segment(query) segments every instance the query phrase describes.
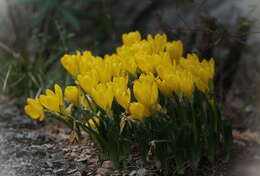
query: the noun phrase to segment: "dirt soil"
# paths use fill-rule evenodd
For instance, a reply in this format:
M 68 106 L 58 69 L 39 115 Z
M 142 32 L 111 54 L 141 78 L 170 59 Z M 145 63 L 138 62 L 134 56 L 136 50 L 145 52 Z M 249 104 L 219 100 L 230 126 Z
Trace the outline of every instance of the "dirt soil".
M 16 108 L 0 108 L 1 113 L 0 118 L 0 176 L 51 176 L 82 175 L 88 173 L 84 175 L 93 175 L 94 170 L 88 169 L 87 165 L 93 164 L 96 165 L 97 159 L 91 154 L 95 153 L 92 142 L 88 142 L 84 145 L 72 144 L 74 145 L 68 143 L 68 137 L 69 135 L 64 132 L 57 134 L 47 126 L 32 120 L 24 115 Z

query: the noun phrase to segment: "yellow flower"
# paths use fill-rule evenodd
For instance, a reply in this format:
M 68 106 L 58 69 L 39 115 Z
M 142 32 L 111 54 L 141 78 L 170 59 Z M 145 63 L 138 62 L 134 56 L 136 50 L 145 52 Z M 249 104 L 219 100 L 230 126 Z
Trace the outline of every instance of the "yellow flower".
M 196 86 L 201 92 L 205 93 L 209 90 L 209 86 L 207 80 L 206 82 L 201 79 L 202 78 L 196 77 L 194 75 L 194 81 Z
M 132 74 L 132 75 L 136 75 L 137 65 L 135 61 L 135 59 L 132 55 L 129 55 L 121 57 L 125 60 L 121 60 L 121 64 L 122 70 L 124 70 Z
M 49 110 L 55 112 L 60 112 L 59 101 L 59 100 L 57 96 L 52 96 L 40 95 L 40 98 L 39 98 L 42 105 Z
M 127 88 L 128 82 L 128 77 L 126 76 L 122 76 L 120 77 L 114 77 L 113 80 L 114 88 L 117 89 L 127 90 L 128 86 Z
M 127 110 L 130 102 L 131 100 L 131 95 L 129 87 L 127 90 L 117 89 L 115 93 L 115 97 L 118 103 L 119 104 Z
M 194 84 L 193 77 L 191 73 L 184 70 L 177 70 L 173 73 L 171 73 L 165 76 L 165 79 L 159 80 L 157 80 L 157 83 L 161 92 L 167 95 L 169 95 L 173 92 L 177 93 L 181 93 L 186 96 L 190 96 L 192 93 L 194 88 Z
M 100 83 L 95 87 L 97 88 L 93 88 L 92 92 L 92 96 L 96 104 L 100 106 L 103 109 L 108 112 L 111 110 L 112 103 L 114 96 L 113 90 L 113 86 L 112 83 Z
M 152 74 L 148 74 L 150 75 L 142 75 L 138 78 L 140 79 L 134 82 L 133 91 L 135 96 L 138 101 L 147 107 L 150 107 L 157 104 L 158 94 L 158 87 Z
M 132 32 L 125 34 L 122 35 L 123 44 L 126 46 L 130 46 L 135 43 L 140 41 L 141 39 L 141 35 L 137 30 L 136 32 Z
M 63 94 L 60 86 L 56 84 L 55 85 L 55 94 L 52 90 L 48 89 L 46 91 L 46 95 L 40 95 L 40 97 L 39 99 L 41 104 L 46 108 L 51 111 L 56 112 L 61 112 L 61 109 L 64 105 L 63 98 Z
M 178 76 L 180 77 L 179 88 L 182 93 L 186 96 L 191 96 L 193 92 L 194 88 L 194 83 L 193 78 L 191 74 L 191 73 L 183 71 L 181 72 L 180 72 Z
M 97 74 L 97 80 L 103 83 L 111 81 L 112 75 L 113 77 L 113 72 L 112 68 L 111 61 L 108 61 L 102 60 L 98 62 L 95 62 L 93 66 Z
M 167 43 L 167 36 L 165 34 L 159 35 L 161 34 L 156 34 L 154 38 L 153 39 L 152 35 L 149 34 L 147 37 L 147 41 L 149 42 L 152 53 L 153 54 L 157 54 L 164 51 L 165 47 Z
M 95 130 L 97 129 L 96 124 L 99 125 L 100 121 L 99 118 L 98 118 L 96 116 L 92 117 L 91 119 L 89 119 L 87 123 L 85 123 L 86 126 L 91 128 Z
M 146 117 L 150 116 L 150 113 L 148 109 L 142 104 L 138 102 L 134 102 L 136 103 L 131 103 L 129 107 L 130 114 L 131 115 L 126 118 L 131 119 L 141 120 Z
M 166 95 L 170 95 L 172 92 L 171 88 L 170 87 L 166 81 L 164 80 L 157 79 L 156 81 L 158 85 L 159 90 L 164 94 Z
M 122 69 L 122 62 L 119 60 L 118 55 L 117 57 L 114 53 L 113 55 L 105 55 L 105 59 L 104 57 L 105 63 L 106 63 L 110 66 L 107 67 L 111 69 L 110 74 L 111 72 L 111 76 L 120 76 L 126 71 Z
M 72 103 L 75 105 L 78 105 L 79 103 L 79 88 L 76 86 L 67 86 L 65 89 L 64 94 L 67 99 Z
M 54 87 L 55 93 L 58 97 L 59 99 L 59 103 L 61 106 L 64 105 L 63 94 L 61 87 L 57 84 L 56 83 Z
M 141 55 L 136 55 L 135 59 L 138 66 L 143 72 L 148 73 L 155 73 L 156 69 L 156 65 L 157 67 L 159 63 L 160 65 L 161 60 L 162 60 L 160 56 L 161 55 L 155 55 L 139 54 Z
M 79 74 L 85 75 L 83 74 L 87 73 L 92 67 L 93 61 L 95 58 L 90 51 L 84 51 L 82 55 L 81 56 L 79 52 L 78 55 L 79 55 L 78 58 L 79 56 L 78 62 Z
M 165 80 L 166 79 L 167 79 L 169 75 L 174 74 L 176 70 L 176 65 L 168 64 L 164 64 L 166 65 L 158 65 L 156 69 L 158 74 L 160 78 Z
M 178 63 L 180 58 L 183 56 L 183 43 L 180 41 L 174 41 L 170 43 L 167 43 L 166 48 L 167 54 L 168 52 L 172 60 L 174 60 Z
M 35 119 L 43 120 L 44 118 L 44 109 L 40 102 L 39 103 L 39 99 L 37 99 L 27 98 L 27 104 L 29 104 L 25 106 L 24 109 L 27 115 L 28 115 L 32 118 Z
M 71 55 L 65 55 L 61 58 L 61 62 L 64 68 L 71 74 L 75 77 L 76 77 L 79 72 L 78 63 L 77 58 L 76 60 L 75 56 Z
M 201 63 L 201 66 L 204 70 L 203 76 L 204 80 L 206 80 L 213 79 L 215 70 L 214 67 L 215 69 L 215 63 L 213 58 L 212 57 L 209 61 L 205 60 L 204 59 Z
M 213 79 L 214 75 L 214 61 L 212 58 L 210 61 L 202 60 L 204 61 L 200 62 L 198 56 L 195 54 L 189 54 L 188 53 L 187 58 L 181 58 L 180 61 L 180 65 L 182 68 L 183 69 L 188 71 L 192 74 L 196 87 L 201 91 L 205 93 L 209 90 L 209 80 Z
M 98 83 L 97 76 L 97 74 L 95 70 L 90 70 L 92 71 L 88 72 L 84 75 L 78 75 L 77 78 L 79 84 L 82 88 L 87 94 L 91 95 L 92 89 L 96 87 Z
M 128 77 L 114 77 L 113 82 L 113 88 L 115 97 L 118 103 L 119 104 L 127 110 L 130 102 L 131 100 L 131 94 L 130 90 L 127 86 L 128 82 Z
M 174 73 L 168 75 L 167 76 L 165 80 L 165 84 L 167 84 L 166 88 L 167 87 L 169 88 L 171 92 L 176 92 L 176 93 L 180 91 L 180 82 L 182 81 L 180 76 L 178 74 Z

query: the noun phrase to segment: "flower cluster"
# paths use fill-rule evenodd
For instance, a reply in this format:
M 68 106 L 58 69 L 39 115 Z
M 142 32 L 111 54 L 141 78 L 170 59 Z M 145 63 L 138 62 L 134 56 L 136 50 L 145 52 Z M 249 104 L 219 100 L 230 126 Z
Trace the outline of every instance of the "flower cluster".
M 205 60 L 201 62 L 196 54 L 188 54 L 186 58 L 183 55 L 183 45 L 181 41 L 168 42 L 166 35 L 162 35 L 158 34 L 154 37 L 148 35 L 147 39 L 142 40 L 139 32 L 131 32 L 123 35 L 123 45 L 117 49 L 115 54 L 109 55 L 105 55 L 104 58 L 94 56 L 88 51 L 81 53 L 79 52 L 74 55 L 66 55 L 60 60 L 63 66 L 75 79 L 78 84 L 95 102 L 98 105 L 106 111 L 110 111 L 113 99 L 115 99 L 127 112 L 132 114 L 128 117 L 140 119 L 149 116 L 149 109 L 158 109 L 159 105 L 157 102 L 159 91 L 166 95 L 169 95 L 174 92 L 184 96 L 191 96 L 195 87 L 205 93 L 209 90 L 209 81 L 214 77 L 214 62 L 213 58 L 209 61 Z M 133 93 L 134 97 L 131 96 Z
M 74 55 L 66 55 L 62 57 L 61 62 L 65 69 L 75 78 L 76 82 L 84 91 L 84 93 L 92 97 L 96 104 L 107 112 L 111 111 L 112 102 L 114 98 L 130 115 L 129 118 L 140 119 L 149 116 L 149 109 L 159 109 L 160 105 L 157 102 L 159 90 L 165 95 L 169 95 L 174 92 L 184 96 L 191 96 L 195 87 L 205 93 L 209 90 L 209 81 L 214 77 L 214 62 L 213 58 L 209 61 L 205 60 L 201 62 L 196 54 L 188 54 L 186 58 L 183 55 L 183 45 L 181 41 L 168 42 L 166 35 L 157 34 L 154 38 L 149 34 L 146 40 L 142 40 L 139 32 L 131 32 L 123 35 L 123 45 L 117 49 L 116 53 L 111 55 L 107 55 L 103 58 L 93 56 L 89 50 L 82 53 L 78 52 Z M 63 101 L 61 88 L 57 84 L 55 87 L 55 93 L 48 89 L 46 91 L 46 95 L 41 95 L 39 100 L 28 99 L 28 106 L 26 106 L 26 113 L 32 117 L 43 119 L 43 109 L 41 105 L 51 111 L 60 112 L 64 105 Z M 79 89 L 74 86 L 70 86 L 65 89 L 66 98 L 73 104 L 79 104 Z M 132 88 L 128 86 L 130 81 L 132 81 Z M 129 81 L 129 77 L 136 79 Z M 131 99 L 131 94 L 135 97 Z
M 56 84 L 53 90 L 47 89 L 45 95 L 41 95 L 35 99 L 29 98 L 27 100 L 28 105 L 25 106 L 25 111 L 31 118 L 43 120 L 45 112 L 50 112 L 68 125 L 74 131 L 76 128 L 79 133 L 79 127 L 89 133 L 91 137 L 101 149 L 105 153 L 114 161 L 120 160 L 121 155 L 125 154 L 125 149 L 129 144 L 129 140 L 134 144 L 143 145 L 143 152 L 147 154 L 152 154 L 149 148 L 151 142 L 155 140 L 167 141 L 169 149 L 173 145 L 182 145 L 180 141 L 180 133 L 184 139 L 194 142 L 191 144 L 198 147 L 193 149 L 187 148 L 191 153 L 192 157 L 203 146 L 201 142 L 214 146 L 218 144 L 224 128 L 216 109 L 214 98 L 209 96 L 212 91 L 211 82 L 214 76 L 214 60 L 200 60 L 196 54 L 190 54 L 184 55 L 183 43 L 180 41 L 168 41 L 165 34 L 148 35 L 146 39 L 142 39 L 140 32 L 131 32 L 122 36 L 122 46 L 118 47 L 115 53 L 103 57 L 93 56 L 90 51 L 80 52 L 70 55 L 66 54 L 61 59 L 61 63 L 66 70 L 71 74 L 75 82 L 75 86 L 67 86 L 64 90 L 64 96 L 61 87 Z M 167 149 L 161 153 L 165 152 L 169 155 L 175 155 L 177 151 Z M 210 148 L 212 157 L 215 153 L 215 148 Z M 162 161 L 162 157 L 156 154 L 157 160 Z M 186 152 L 184 156 L 179 157 L 188 160 Z M 195 157 L 194 161 L 195 165 L 199 160 Z M 182 169 L 180 164 L 176 163 L 180 170 Z M 215 135 L 209 140 L 211 133 Z M 212 127 L 214 127 L 213 131 L 209 131 Z M 192 130 L 193 134 L 187 133 Z M 143 139 L 141 136 L 147 134 Z M 164 126 L 164 129 L 158 129 Z M 106 147 L 110 145 L 114 147 Z

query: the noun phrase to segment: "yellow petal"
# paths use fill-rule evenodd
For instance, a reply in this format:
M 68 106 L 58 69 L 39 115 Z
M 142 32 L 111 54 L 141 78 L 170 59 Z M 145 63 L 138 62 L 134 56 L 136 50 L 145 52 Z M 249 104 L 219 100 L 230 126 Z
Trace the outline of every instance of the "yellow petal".
M 44 111 L 42 111 L 40 115 L 39 120 L 42 121 L 43 120 L 45 116 L 44 115 Z
M 122 36 L 123 44 L 127 46 L 130 46 L 135 43 L 140 41 L 141 39 L 141 34 L 137 31 L 135 32 L 131 32 L 127 34 L 123 34 Z
M 121 89 L 118 89 L 115 94 L 116 99 L 118 103 L 119 104 L 127 110 L 130 102 L 131 100 L 131 93 L 129 87 L 126 91 Z
M 95 117 L 91 117 L 93 118 L 89 120 L 88 121 L 85 125 L 89 127 L 89 126 L 93 129 L 94 129 L 98 128 L 96 127 L 96 123 L 98 125 L 100 122 L 99 118 L 98 118 L 94 116 Z
M 58 96 L 59 100 L 59 105 L 64 105 L 63 97 L 63 93 L 61 87 L 57 84 L 56 83 L 54 87 L 55 89 L 55 94 Z
M 77 60 L 76 60 L 75 56 L 68 55 L 64 55 L 61 59 L 61 62 L 64 68 L 71 74 L 75 77 L 76 77 L 79 71 L 78 66 Z
M 178 60 L 182 57 L 183 53 L 183 43 L 180 41 L 173 41 L 172 43 L 168 43 L 166 47 L 166 50 L 169 54 L 172 60 L 174 60 L 178 62 L 180 61 Z
M 138 101 L 147 107 L 150 107 L 157 103 L 158 95 L 158 87 L 156 83 L 152 74 L 148 75 L 141 75 L 138 80 L 137 79 L 134 83 L 133 90 L 135 96 Z
M 72 103 L 75 105 L 77 105 L 79 102 L 79 91 L 78 87 L 74 86 L 67 86 L 65 89 L 64 94 L 67 99 Z
M 51 111 L 58 112 L 60 112 L 60 108 L 59 101 L 60 101 L 58 97 L 56 96 L 52 96 L 40 95 L 40 98 L 39 99 L 42 105 L 46 108 Z
M 54 96 L 55 94 L 52 90 L 48 89 L 45 90 L 46 95 L 50 96 Z
M 99 83 L 95 89 L 93 87 L 92 94 L 93 98 L 96 104 L 100 106 L 100 107 L 106 111 L 109 111 L 111 108 L 114 96 L 113 88 L 113 84 L 106 83 Z
M 30 105 L 26 105 L 24 109 L 27 115 L 31 116 L 30 117 L 34 119 L 38 119 L 41 114 L 38 112 L 40 111 L 38 111 L 31 106 Z
M 45 119 L 44 118 L 44 110 L 38 99 L 27 98 L 27 103 L 29 104 L 25 106 L 24 109 L 27 115 L 28 115 L 32 118 L 34 119 L 38 119 L 39 118 L 41 120 Z
M 92 93 L 92 89 L 96 87 L 98 82 L 97 78 L 97 74 L 96 71 L 93 70 L 93 71 L 86 73 L 88 74 L 82 75 L 78 75 L 77 79 L 81 88 L 88 94 L 91 95 Z
M 129 107 L 130 113 L 132 115 L 128 116 L 128 118 L 133 119 L 142 120 L 144 118 L 149 116 L 150 114 L 149 110 L 142 104 L 138 102 L 134 103 L 131 103 Z

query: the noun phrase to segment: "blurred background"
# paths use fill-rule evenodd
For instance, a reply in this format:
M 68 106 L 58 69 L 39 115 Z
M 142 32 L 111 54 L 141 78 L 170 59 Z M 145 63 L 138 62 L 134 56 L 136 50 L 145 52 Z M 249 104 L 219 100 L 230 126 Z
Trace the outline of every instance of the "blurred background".
M 166 33 L 169 40 L 183 40 L 185 49 L 185 53 L 194 52 L 204 59 L 214 58 L 216 62 L 215 88 L 223 117 L 233 121 L 233 129 L 242 131 L 256 131 L 260 130 L 260 57 L 259 53 L 260 45 L 260 0 L 254 0 L 131 0 L 126 1 L 118 0 L 8 0 L 0 0 L 0 104 L 8 104 L 17 105 L 20 109 L 24 105 L 27 97 L 34 97 L 47 87 L 52 87 L 54 83 L 66 85 L 73 82 L 61 66 L 60 59 L 64 54 L 79 51 L 90 50 L 96 55 L 112 54 L 121 43 L 121 35 L 127 32 L 139 30 L 145 38 L 147 34 Z
M 226 110 L 229 117 L 238 116 L 242 113 L 251 113 L 252 109 L 259 111 L 260 83 L 259 75 L 260 61 L 258 52 L 260 35 L 260 24 L 259 20 L 260 12 L 260 2 L 256 0 L 165 0 L 134 0 L 130 1 L 110 0 L 80 0 L 76 1 L 68 0 L 0 0 L 0 86 L 1 94 L 8 97 L 19 106 L 23 105 L 26 97 L 35 97 L 44 89 L 53 85 L 55 82 L 68 85 L 71 81 L 58 60 L 66 53 L 74 53 L 78 51 L 90 50 L 96 55 L 112 54 L 121 42 L 121 34 L 137 30 L 141 32 L 144 38 L 148 33 L 166 33 L 169 40 L 184 40 L 185 53 L 194 52 L 202 58 L 209 59 L 214 56 L 216 64 L 215 89 L 224 112 Z M 236 111 L 232 110 L 232 106 L 235 106 Z

